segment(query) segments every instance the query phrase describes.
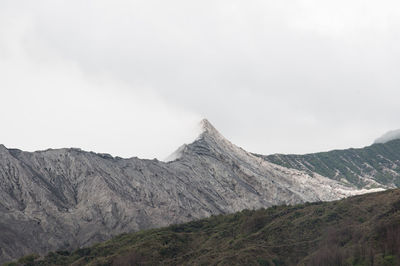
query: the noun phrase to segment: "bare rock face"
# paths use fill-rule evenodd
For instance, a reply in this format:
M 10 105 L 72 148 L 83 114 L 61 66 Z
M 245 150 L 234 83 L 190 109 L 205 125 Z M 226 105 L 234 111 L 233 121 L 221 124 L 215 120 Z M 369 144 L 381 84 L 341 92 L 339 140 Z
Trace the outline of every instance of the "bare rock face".
M 169 225 L 218 214 L 234 212 L 244 209 L 253 209 L 281 204 L 291 204 L 309 201 L 333 200 L 348 196 L 367 192 L 325 177 L 279 166 L 247 152 L 226 140 L 206 119 L 202 121 L 203 133 L 192 143 L 181 147 L 168 162 L 134 158 L 126 159 L 74 149 L 63 149 L 34 152 L 25 152 L 0 146 L 0 263 L 30 253 L 44 254 L 52 250 L 77 248 L 107 239 L 119 233 Z

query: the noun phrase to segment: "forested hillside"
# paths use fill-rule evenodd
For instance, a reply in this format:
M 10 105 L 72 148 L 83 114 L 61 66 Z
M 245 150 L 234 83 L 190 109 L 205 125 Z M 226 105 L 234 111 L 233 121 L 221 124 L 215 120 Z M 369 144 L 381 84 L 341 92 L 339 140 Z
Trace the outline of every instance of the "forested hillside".
M 121 235 L 106 242 L 72 252 L 64 251 L 52 252 L 43 258 L 37 258 L 33 255 L 20 259 L 20 263 L 30 265 L 218 265 L 400 265 L 400 189 L 388 191 L 357 196 L 334 202 L 309 203 L 292 206 L 279 206 L 253 211 L 247 210 L 233 214 L 214 216 L 210 218 L 162 228 Z

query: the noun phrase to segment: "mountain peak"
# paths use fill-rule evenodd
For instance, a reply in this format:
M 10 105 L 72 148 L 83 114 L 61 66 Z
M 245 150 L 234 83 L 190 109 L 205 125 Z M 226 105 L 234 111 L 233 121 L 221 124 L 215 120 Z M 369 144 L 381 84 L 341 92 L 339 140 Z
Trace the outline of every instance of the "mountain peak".
M 0 144 L 0 152 L 8 152 L 8 149 L 2 144 Z
M 168 162 L 173 161 L 179 159 L 183 155 L 185 151 L 188 146 L 196 145 L 197 142 L 201 140 L 205 141 L 209 145 L 214 147 L 223 146 L 227 146 L 227 144 L 232 145 L 229 141 L 225 139 L 211 123 L 206 119 L 202 119 L 199 124 L 200 132 L 198 136 L 192 143 L 188 144 L 184 144 L 180 147 L 174 152 L 165 159 L 163 161 Z
M 212 124 L 206 119 L 202 119 L 200 122 L 200 126 L 202 131 L 202 134 L 206 133 L 209 134 L 220 134 Z
M 203 119 L 200 123 L 201 130 L 201 134 L 199 136 L 196 140 L 203 139 L 210 141 L 214 144 L 212 145 L 218 144 L 227 143 L 229 142 L 207 119 Z
M 374 141 L 374 144 L 383 144 L 393 140 L 400 139 L 400 129 L 396 130 L 393 130 L 386 133 L 382 136 Z

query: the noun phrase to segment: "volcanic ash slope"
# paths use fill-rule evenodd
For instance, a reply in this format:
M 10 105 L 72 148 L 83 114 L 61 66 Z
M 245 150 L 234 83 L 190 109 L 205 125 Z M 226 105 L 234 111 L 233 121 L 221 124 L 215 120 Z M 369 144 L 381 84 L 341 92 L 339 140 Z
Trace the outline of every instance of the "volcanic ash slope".
M 316 174 L 310 175 L 304 172 L 276 165 L 245 151 L 226 140 L 207 120 L 202 120 L 202 134 L 192 143 L 181 147 L 174 155 L 174 160 L 167 162 L 134 158 L 126 159 L 74 149 L 62 149 L 33 152 L 25 152 L 0 146 L 0 249 L 0 263 L 33 252 L 43 254 L 51 250 L 76 248 L 107 239 L 114 235 L 125 232 L 163 226 L 174 223 L 179 223 L 212 215 L 233 212 L 245 209 L 254 209 L 281 204 L 292 204 L 309 201 L 328 201 L 366 192 L 372 190 L 360 190 Z

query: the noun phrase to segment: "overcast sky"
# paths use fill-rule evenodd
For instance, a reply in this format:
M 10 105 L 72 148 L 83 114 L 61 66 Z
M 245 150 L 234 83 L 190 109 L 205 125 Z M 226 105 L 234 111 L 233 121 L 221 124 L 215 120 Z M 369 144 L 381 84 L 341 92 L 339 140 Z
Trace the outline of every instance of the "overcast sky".
M 250 151 L 264 154 L 277 153 L 304 153 L 342 148 L 367 146 L 388 130 L 400 128 L 400 1 L 340 0 L 332 1 L 310 0 L 289 1 L 181 0 L 106 1 L 102 0 L 80 1 L 38 0 L 34 1 L 2 0 L 0 4 L 0 144 L 30 151 L 49 148 L 74 147 L 126 157 L 164 158 L 182 144 L 195 139 L 197 123 L 204 117 L 209 119 L 220 132 L 234 143 Z

